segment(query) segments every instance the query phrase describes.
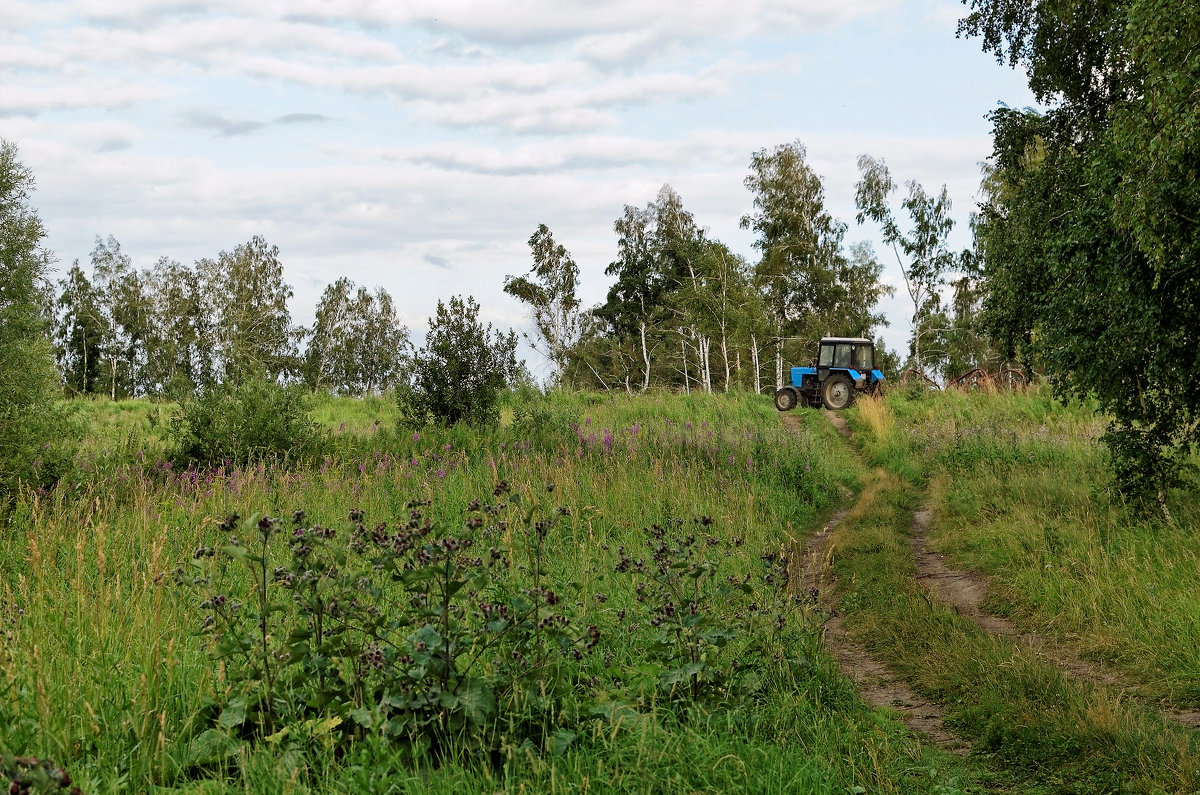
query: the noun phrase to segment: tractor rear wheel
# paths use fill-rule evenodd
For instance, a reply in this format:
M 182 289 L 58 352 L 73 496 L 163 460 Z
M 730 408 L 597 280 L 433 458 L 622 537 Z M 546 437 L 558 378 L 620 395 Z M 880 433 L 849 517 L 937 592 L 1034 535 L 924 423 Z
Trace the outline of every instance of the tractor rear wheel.
M 822 398 L 825 408 L 832 410 L 839 410 L 848 407 L 854 401 L 855 391 L 852 382 L 843 375 L 832 375 L 824 383 L 822 389 Z
M 798 396 L 795 390 L 789 387 L 785 387 L 778 390 L 775 394 L 775 406 L 780 412 L 792 410 L 798 404 Z

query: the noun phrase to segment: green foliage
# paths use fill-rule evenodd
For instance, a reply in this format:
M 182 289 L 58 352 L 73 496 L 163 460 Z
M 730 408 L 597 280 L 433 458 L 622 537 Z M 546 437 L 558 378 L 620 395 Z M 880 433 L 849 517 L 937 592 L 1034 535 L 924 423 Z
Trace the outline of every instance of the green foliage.
M 679 519 L 645 529 L 646 559 L 620 547 L 615 570 L 632 578 L 638 606 L 635 620 L 650 637 L 642 669 L 654 677 L 653 683 L 668 698 L 735 700 L 755 697 L 765 686 L 761 672 L 786 653 L 796 628 L 787 620 L 793 611 L 786 598 L 788 566 L 787 557 L 769 553 L 762 557 L 768 568 L 764 581 L 772 587 L 764 590 L 753 574 L 730 570 L 731 548 L 743 545 L 744 538 L 722 538 L 710 532 L 711 517 L 701 517 L 688 526 Z M 771 643 L 739 644 L 747 636 L 772 635 Z
M 105 326 L 98 295 L 77 260 L 64 279 L 59 282 L 60 293 L 55 305 L 60 316 L 56 329 L 59 361 L 68 390 L 76 394 L 95 393 L 102 386 L 99 382 Z
M 535 345 L 554 365 L 554 378 L 556 383 L 563 383 L 571 355 L 584 330 L 584 320 L 577 295 L 578 283 L 578 267 L 565 247 L 555 242 L 547 226 L 542 224 L 528 240 L 534 262 L 529 276 L 505 276 L 504 291 L 530 306 L 540 339 Z
M 91 256 L 94 292 L 100 312 L 99 328 L 102 334 L 99 348 L 102 362 L 101 382 L 112 400 L 141 393 L 145 390 L 140 382 L 152 325 L 150 304 L 146 293 L 143 275 L 133 267 L 132 259 L 121 250 L 119 242 L 111 236 L 105 240 L 98 237 Z M 79 310 L 88 311 L 86 291 L 81 291 L 82 305 Z
M 507 335 L 493 329 L 490 323 L 485 327 L 478 319 L 479 305 L 469 296 L 465 301 L 456 295 L 446 304 L 439 301 L 435 317 L 429 319 L 429 327 L 423 347 L 413 355 L 411 383 L 398 385 L 397 396 L 405 422 L 416 425 L 434 422 L 449 426 L 459 422 L 484 425 L 496 423 L 499 415 L 500 391 L 516 377 L 518 370 L 515 354 L 517 342 L 516 335 L 510 330 Z
M 1155 505 L 1168 517 L 1167 492 L 1187 475 L 1179 466 L 1200 441 L 1200 323 L 1200 278 L 1194 266 L 1200 246 L 1200 188 L 1197 180 L 1195 82 L 1200 73 L 1200 15 L 1195 9 L 1154 0 L 1118 0 L 1095 4 L 1053 3 L 1026 5 L 997 0 L 975 0 L 959 32 L 983 37 L 984 48 L 1028 70 L 1031 89 L 1051 107 L 1045 114 L 1002 108 L 995 112 L 994 168 L 977 230 L 987 278 L 986 323 L 1012 354 L 1044 364 L 1059 394 L 1093 395 L 1114 420 L 1108 439 L 1120 489 L 1135 502 Z
M 833 218 L 825 207 L 823 182 L 805 161 L 807 152 L 803 144 L 797 141 L 753 154 L 750 173 L 743 182 L 754 195 L 754 211 L 741 219 L 741 226 L 757 233 L 755 245 L 763 254 L 754 271 L 754 278 L 772 316 L 775 337 L 801 337 L 802 356 L 806 356 L 820 336 L 831 333 L 849 336 L 866 336 L 885 319 L 875 311 L 879 299 L 890 291 L 879 279 L 882 269 L 868 244 L 852 246 L 850 258 L 843 249 L 846 223 Z
M 728 391 L 740 383 L 757 383 L 757 373 L 746 379 L 742 372 L 743 354 L 747 365 L 756 364 L 756 339 L 765 340 L 769 326 L 762 310 L 762 298 L 751 283 L 748 264 L 701 228 L 673 187 L 664 184 L 654 200 L 641 209 L 627 205 L 613 226 L 618 236 L 618 256 L 605 271 L 616 278 L 603 305 L 596 308 L 573 369 L 576 382 L 611 389 L 620 384 L 629 392 L 636 385 L 644 391 L 654 385 L 709 392 L 721 386 Z
M 7 501 L 22 483 L 31 486 L 53 484 L 69 462 L 74 434 L 65 412 L 56 405 L 59 379 L 43 309 L 45 301 L 44 280 L 49 255 L 40 244 L 46 233 L 34 209 L 28 205 L 34 182 L 31 172 L 18 161 L 15 146 L 0 140 L 0 503 Z
M 287 387 L 261 379 L 250 379 L 238 384 L 211 387 L 184 401 L 171 421 L 170 439 L 176 461 L 206 466 L 222 464 L 226 461 L 241 464 L 264 458 L 281 458 L 294 460 L 314 455 L 322 449 L 326 437 L 307 416 L 307 396 L 301 388 L 294 386 Z
M 862 177 L 856 188 L 855 199 L 858 223 L 870 219 L 882 227 L 884 241 L 894 249 L 914 310 L 912 319 L 913 333 L 910 343 L 910 357 L 917 370 L 927 366 L 923 352 L 924 337 L 933 333 L 929 323 L 930 317 L 936 315 L 940 302 L 938 294 L 946 272 L 956 267 L 960 260 L 947 246 L 947 238 L 955 223 L 950 216 L 951 203 L 944 185 L 939 195 L 932 196 L 916 181 L 907 182 L 908 195 L 900 203 L 911 219 L 912 227 L 907 234 L 902 232 L 889 204 L 889 195 L 898 189 L 884 161 L 863 154 L 857 161 Z M 901 250 L 907 260 L 900 259 Z
M 162 256 L 149 271 L 142 276 L 153 316 L 146 346 L 147 358 L 140 377 L 141 386 L 148 394 L 182 399 L 192 394 L 202 385 L 211 384 L 214 379 L 213 366 L 212 317 L 208 315 L 204 292 L 205 287 L 195 270 Z
M 317 307 L 315 325 L 308 334 L 308 346 L 305 353 L 304 380 L 315 391 L 332 390 L 340 394 L 365 395 L 390 388 L 402 379 L 407 362 L 408 334 L 397 318 L 392 297 L 380 287 L 374 294 L 345 278 L 340 278 L 326 288 Z
M 279 258 L 279 249 L 258 235 L 229 252 L 222 252 L 215 261 L 207 259 L 197 262 L 196 271 L 203 282 L 206 307 L 212 319 L 211 339 L 214 375 L 225 382 L 236 383 L 244 379 L 266 378 L 276 380 L 295 370 L 295 334 L 288 305 L 293 289 L 283 281 L 283 266 Z
M 407 502 L 408 515 L 392 529 L 384 522 L 369 528 L 361 511 L 351 511 L 349 527 L 340 531 L 305 523 L 302 512 L 295 515 L 292 530 L 273 518 L 228 519 L 221 528 L 230 535 L 219 551 L 207 546 L 196 549 L 194 576 L 178 571 L 177 580 L 203 590 L 204 628 L 232 686 L 211 727 L 272 743 L 309 734 L 318 723 L 341 745 L 376 732 L 409 749 L 410 756 L 443 758 L 452 744 L 456 753 L 485 754 L 497 749 L 501 739 L 518 744 L 532 736 L 539 746 L 545 734 L 569 745 L 580 706 L 571 697 L 580 674 L 578 662 L 597 646 L 599 630 L 573 620 L 574 608 L 545 580 L 543 549 L 555 518 L 537 519 L 502 482 L 494 490 L 498 503 L 472 503 L 461 526 L 448 533 L 425 516 L 426 501 Z M 245 603 L 227 594 L 244 571 L 254 584 Z M 517 549 L 496 547 L 516 528 L 522 542 Z M 517 562 L 529 567 L 529 576 L 517 575 Z

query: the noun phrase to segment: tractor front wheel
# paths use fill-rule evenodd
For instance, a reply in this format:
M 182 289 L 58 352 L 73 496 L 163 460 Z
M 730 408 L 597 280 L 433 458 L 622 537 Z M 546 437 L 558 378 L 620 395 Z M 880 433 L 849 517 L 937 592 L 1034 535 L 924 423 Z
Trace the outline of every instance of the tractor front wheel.
M 785 387 L 778 390 L 775 394 L 775 405 L 778 410 L 782 412 L 792 410 L 797 404 L 798 400 L 798 396 L 795 390 L 789 387 Z
M 846 408 L 853 402 L 855 394 L 854 386 L 847 377 L 839 375 L 833 375 L 824 382 L 822 389 L 822 398 L 825 408 L 832 410 L 838 410 Z

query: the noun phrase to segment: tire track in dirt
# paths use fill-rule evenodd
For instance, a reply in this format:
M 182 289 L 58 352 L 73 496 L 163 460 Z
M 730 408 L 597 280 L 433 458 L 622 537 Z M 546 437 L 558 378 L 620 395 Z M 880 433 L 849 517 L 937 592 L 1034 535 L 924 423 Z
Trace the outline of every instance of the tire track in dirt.
M 990 634 L 1003 637 L 1033 650 L 1048 662 L 1074 678 L 1107 686 L 1122 691 L 1122 695 L 1146 707 L 1157 710 L 1166 717 L 1194 729 L 1200 729 L 1200 710 L 1178 710 L 1149 703 L 1135 695 L 1137 683 L 1099 664 L 1079 657 L 1052 636 L 1024 630 L 1008 619 L 986 612 L 981 606 L 988 593 L 990 580 L 979 572 L 956 570 L 948 567 L 942 555 L 930 549 L 928 536 L 932 518 L 932 508 L 928 504 L 916 512 L 909 540 L 916 562 L 918 582 L 936 598 Z
M 830 544 L 834 530 L 853 509 L 844 509 L 837 512 L 789 558 L 800 563 L 797 571 L 793 571 L 789 581 L 796 584 L 794 593 L 816 613 L 823 616 L 822 643 L 836 661 L 842 674 L 851 680 L 864 700 L 874 708 L 884 708 L 894 711 L 910 730 L 926 737 L 945 750 L 964 756 L 970 749 L 965 741 L 945 727 L 943 707 L 919 696 L 901 679 L 893 674 L 881 663 L 871 657 L 863 647 L 850 639 L 842 617 L 835 609 L 836 580 L 831 569 L 834 548 Z M 829 411 L 823 412 L 842 436 L 849 438 L 850 432 L 845 420 Z M 792 432 L 801 433 L 800 423 L 794 416 L 784 415 L 784 423 Z

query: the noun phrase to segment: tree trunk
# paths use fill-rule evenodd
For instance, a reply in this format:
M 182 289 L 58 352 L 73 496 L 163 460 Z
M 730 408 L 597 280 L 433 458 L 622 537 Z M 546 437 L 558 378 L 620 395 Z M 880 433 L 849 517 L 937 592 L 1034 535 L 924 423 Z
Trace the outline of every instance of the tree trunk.
M 681 351 L 683 358 L 683 367 L 685 394 L 690 394 L 690 389 L 688 365 L 686 350 L 686 342 L 681 330 Z
M 649 388 L 650 381 L 650 361 L 646 339 L 646 325 L 644 321 L 640 325 L 640 330 L 641 344 L 644 363 L 644 378 L 642 392 Z
M 754 381 L 756 394 L 761 394 L 761 373 L 759 355 L 759 349 L 757 345 L 756 335 L 752 332 L 751 337 L 751 350 L 752 364 L 754 372 Z
M 783 385 L 783 370 L 782 347 L 782 339 L 777 337 L 775 343 L 775 360 L 776 382 L 776 390 L 781 389 Z
M 702 337 L 704 386 L 706 394 L 712 394 L 712 389 L 711 358 L 710 354 L 711 342 L 711 337 Z
M 728 394 L 730 384 L 731 372 L 728 352 L 726 331 L 722 323 L 721 348 L 721 353 L 725 371 L 724 392 Z

